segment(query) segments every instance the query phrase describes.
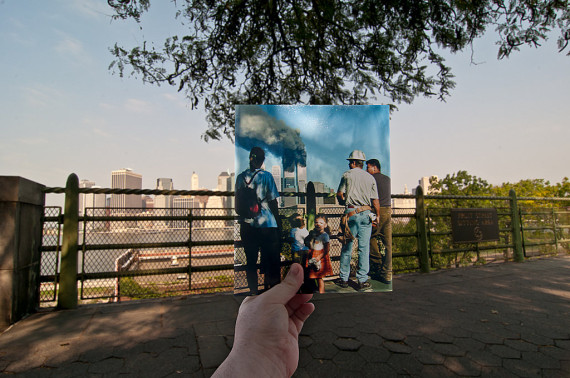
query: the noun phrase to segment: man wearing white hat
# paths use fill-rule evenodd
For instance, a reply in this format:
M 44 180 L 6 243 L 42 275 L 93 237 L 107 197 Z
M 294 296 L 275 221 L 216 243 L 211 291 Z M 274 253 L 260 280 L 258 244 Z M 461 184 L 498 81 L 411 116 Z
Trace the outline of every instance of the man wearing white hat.
M 369 269 L 369 244 L 373 223 L 379 218 L 380 210 L 377 188 L 375 179 L 363 169 L 366 158 L 364 152 L 354 149 L 348 158 L 350 170 L 343 173 L 337 192 L 337 198 L 340 204 L 345 206 L 345 213 L 348 218 L 348 226 L 352 235 L 358 239 L 358 269 L 356 275 L 358 282 L 358 290 L 363 291 L 370 288 L 368 273 Z M 350 263 L 352 252 L 353 240 L 348 240 L 341 250 L 340 263 L 340 274 L 336 284 L 344 288 L 348 287 L 348 282 L 350 271 Z

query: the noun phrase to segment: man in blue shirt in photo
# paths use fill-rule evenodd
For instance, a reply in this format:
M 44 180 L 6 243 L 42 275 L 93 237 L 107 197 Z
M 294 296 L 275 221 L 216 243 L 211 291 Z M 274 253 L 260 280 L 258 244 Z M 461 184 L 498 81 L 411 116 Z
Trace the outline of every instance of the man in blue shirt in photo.
M 250 150 L 249 161 L 249 168 L 238 175 L 236 179 L 236 202 L 238 201 L 237 194 L 241 188 L 248 187 L 254 189 L 259 203 L 259 213 L 254 217 L 250 218 L 240 215 L 238 219 L 240 226 L 240 234 L 247 261 L 246 266 L 247 281 L 251 294 L 258 294 L 257 260 L 259 252 L 261 253 L 261 267 L 264 274 L 264 284 L 265 290 L 280 283 L 280 240 L 281 220 L 278 214 L 278 202 L 279 194 L 272 174 L 261 168 L 265 159 L 265 151 L 259 147 L 254 147 Z

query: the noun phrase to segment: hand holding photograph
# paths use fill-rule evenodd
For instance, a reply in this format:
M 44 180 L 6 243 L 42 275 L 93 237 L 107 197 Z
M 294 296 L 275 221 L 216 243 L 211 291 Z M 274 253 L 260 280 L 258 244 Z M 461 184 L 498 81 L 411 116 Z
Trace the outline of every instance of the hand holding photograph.
M 278 284 L 293 262 L 299 262 L 304 268 L 304 282 L 301 293 L 356 292 L 377 292 L 392 291 L 391 238 L 391 207 L 389 125 L 389 105 L 342 106 L 332 105 L 238 105 L 236 109 L 235 148 L 236 165 L 235 206 L 237 214 L 234 262 L 234 294 L 255 295 Z

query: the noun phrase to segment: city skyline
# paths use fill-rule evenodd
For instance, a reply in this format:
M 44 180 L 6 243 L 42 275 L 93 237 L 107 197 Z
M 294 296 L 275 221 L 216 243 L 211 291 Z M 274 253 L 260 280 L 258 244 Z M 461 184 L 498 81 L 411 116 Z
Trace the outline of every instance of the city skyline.
M 2 128 L 0 143 L 0 175 L 21 176 L 49 187 L 63 187 L 69 174 L 76 173 L 80 179 L 88 179 L 103 187 L 110 187 L 109 171 L 129 166 L 143 175 L 143 188 L 154 188 L 157 178 L 172 177 L 175 188 L 189 188 L 193 171 L 200 173 L 201 187 L 213 188 L 220 172 L 234 169 L 234 145 L 228 140 L 204 142 L 199 136 L 207 129 L 203 108 L 191 111 L 184 94 L 171 87 L 144 85 L 137 77 L 113 75 L 107 68 L 113 59 L 108 49 L 117 43 L 128 48 L 143 40 L 153 41 L 184 30 L 174 19 L 174 5 L 169 2 L 153 2 L 153 9 L 143 20 L 149 27 L 142 33 L 135 22 L 110 21 L 111 10 L 106 2 L 87 0 L 79 2 L 30 0 L 25 2 L 7 0 L 0 2 L 0 69 L 4 89 L 0 93 L 0 124 Z M 443 53 L 456 76 L 456 85 L 446 102 L 425 98 L 417 98 L 413 104 L 400 104 L 390 117 L 392 193 L 402 193 L 405 185 L 412 191 L 420 177 L 434 175 L 441 177 L 464 170 L 495 185 L 527 179 L 545 179 L 555 183 L 570 175 L 567 165 L 567 142 L 570 138 L 570 130 L 566 109 L 570 99 L 570 59 L 557 51 L 554 35 L 538 49 L 523 46 L 508 59 L 496 60 L 495 33 L 490 29 L 487 35 L 475 41 L 471 49 L 455 54 Z M 56 200 L 61 205 L 63 195 L 49 195 L 48 202 Z M 372 103 L 389 103 L 380 95 Z

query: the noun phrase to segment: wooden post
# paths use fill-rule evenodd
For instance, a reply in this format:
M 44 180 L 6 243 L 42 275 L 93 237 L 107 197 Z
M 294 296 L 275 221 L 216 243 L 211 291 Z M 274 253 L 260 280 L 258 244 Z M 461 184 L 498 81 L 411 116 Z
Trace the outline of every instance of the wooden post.
M 307 230 L 312 230 L 314 227 L 315 218 L 316 214 L 316 203 L 315 188 L 313 182 L 309 181 L 307 185 L 306 194 L 307 224 Z
M 520 219 L 520 215 L 518 207 L 517 198 L 515 190 L 511 189 L 509 193 L 510 199 L 511 220 L 513 247 L 513 256 L 515 262 L 523 262 L 524 258 L 522 246 L 521 230 Z
M 58 308 L 63 309 L 69 309 L 76 308 L 78 303 L 77 286 L 77 271 L 78 231 L 79 190 L 79 181 L 77 175 L 71 174 L 68 178 L 65 191 L 64 218 L 62 249 L 58 299 Z
M 427 238 L 426 223 L 425 210 L 424 195 L 422 187 L 418 186 L 416 189 L 416 220 L 417 242 L 417 248 L 419 257 L 420 269 L 421 273 L 430 273 L 429 253 L 427 243 Z

